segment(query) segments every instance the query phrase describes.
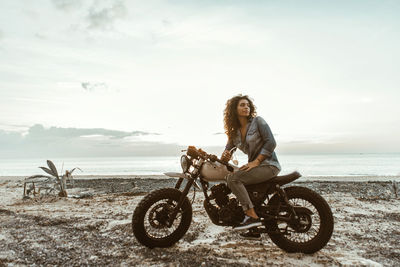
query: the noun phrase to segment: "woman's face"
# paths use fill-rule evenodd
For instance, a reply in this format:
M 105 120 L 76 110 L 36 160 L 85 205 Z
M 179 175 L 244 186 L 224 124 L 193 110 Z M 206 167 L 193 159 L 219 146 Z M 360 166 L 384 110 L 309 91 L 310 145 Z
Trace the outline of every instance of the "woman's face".
M 238 117 L 248 117 L 250 114 L 250 104 L 248 100 L 246 99 L 240 99 L 237 106 L 237 113 Z

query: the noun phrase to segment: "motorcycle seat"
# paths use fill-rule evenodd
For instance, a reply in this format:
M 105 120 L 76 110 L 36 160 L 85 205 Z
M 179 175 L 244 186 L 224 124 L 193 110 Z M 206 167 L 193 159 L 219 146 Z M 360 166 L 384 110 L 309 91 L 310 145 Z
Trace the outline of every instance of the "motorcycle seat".
M 248 191 L 255 192 L 259 192 L 270 191 L 277 183 L 281 186 L 289 183 L 301 177 L 301 175 L 299 172 L 295 171 L 286 175 L 276 176 L 264 182 L 256 184 L 246 185 L 245 186 Z

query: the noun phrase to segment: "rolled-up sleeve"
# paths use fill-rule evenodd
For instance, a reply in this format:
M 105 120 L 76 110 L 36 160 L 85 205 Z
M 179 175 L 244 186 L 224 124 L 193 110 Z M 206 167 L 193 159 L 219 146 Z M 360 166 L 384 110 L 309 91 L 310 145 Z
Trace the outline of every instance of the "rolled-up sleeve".
M 269 158 L 270 158 L 276 146 L 276 142 L 269 126 L 266 122 L 262 117 L 257 117 L 257 125 L 262 139 L 264 143 L 260 152 L 260 154 L 265 155 Z

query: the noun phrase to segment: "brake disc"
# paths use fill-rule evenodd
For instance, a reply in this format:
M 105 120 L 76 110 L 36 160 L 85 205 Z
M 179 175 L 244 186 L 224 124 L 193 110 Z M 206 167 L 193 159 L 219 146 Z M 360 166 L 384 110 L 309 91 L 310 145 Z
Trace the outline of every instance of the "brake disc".
M 169 217 L 169 213 L 173 210 L 174 206 L 168 203 L 161 203 L 156 205 L 150 210 L 148 219 L 151 226 L 155 228 L 163 228 L 167 226 L 167 224 Z
M 309 214 L 305 213 L 299 213 L 297 214 L 299 218 L 299 219 L 290 223 L 290 227 L 294 229 L 296 232 L 300 233 L 304 233 L 308 231 L 311 228 L 312 224 L 312 218 Z

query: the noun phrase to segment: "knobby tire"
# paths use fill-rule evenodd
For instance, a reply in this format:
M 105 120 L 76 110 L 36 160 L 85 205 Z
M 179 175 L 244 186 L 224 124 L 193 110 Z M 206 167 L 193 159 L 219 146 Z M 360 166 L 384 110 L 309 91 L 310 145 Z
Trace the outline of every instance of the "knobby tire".
M 154 191 L 150 193 L 145 197 L 141 200 L 136 208 L 132 217 L 132 227 L 134 235 L 139 242 L 144 245 L 150 248 L 159 247 L 170 247 L 181 239 L 187 231 L 191 223 L 192 217 L 192 207 L 188 198 L 186 196 L 180 210 L 182 213 L 182 217 L 179 225 L 176 230 L 169 235 L 163 238 L 156 238 L 152 237 L 146 232 L 144 224 L 145 216 L 147 212 L 153 204 L 161 200 L 174 200 L 178 202 L 182 194 L 182 192 L 177 189 L 171 188 L 165 188 Z
M 288 187 L 284 189 L 287 195 L 288 199 L 303 199 L 311 203 L 315 207 L 319 214 L 320 218 L 320 229 L 317 235 L 312 239 L 304 243 L 295 242 L 290 240 L 283 234 L 270 233 L 269 235 L 272 241 L 279 247 L 287 252 L 300 252 L 310 254 L 318 251 L 324 247 L 330 239 L 333 232 L 334 222 L 332 212 L 327 202 L 317 193 L 307 188 L 295 186 L 291 187 Z M 281 199 L 277 194 L 271 198 L 270 203 L 273 205 L 277 205 Z M 278 227 L 275 222 L 275 227 Z

